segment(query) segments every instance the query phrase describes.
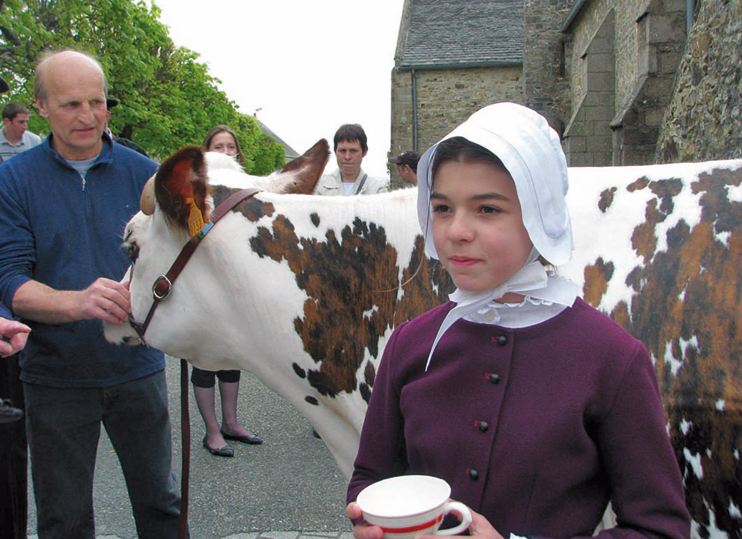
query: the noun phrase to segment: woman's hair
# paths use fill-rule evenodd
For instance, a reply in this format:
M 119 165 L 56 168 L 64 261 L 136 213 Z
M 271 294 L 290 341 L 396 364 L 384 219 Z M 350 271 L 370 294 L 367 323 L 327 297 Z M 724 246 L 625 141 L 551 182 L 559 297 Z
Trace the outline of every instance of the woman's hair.
M 432 186 L 439 169 L 442 164 L 449 161 L 462 162 L 478 162 L 489 163 L 503 169 L 507 170 L 501 160 L 489 150 L 480 145 L 470 141 L 463 137 L 453 137 L 440 142 L 437 147 L 434 154 L 430 177 Z
M 204 150 L 208 151 L 214 137 L 219 133 L 226 132 L 230 134 L 234 140 L 237 151 L 236 157 L 239 163 L 244 166 L 244 156 L 236 133 L 227 125 L 220 124 L 211 129 L 204 140 L 203 145 Z

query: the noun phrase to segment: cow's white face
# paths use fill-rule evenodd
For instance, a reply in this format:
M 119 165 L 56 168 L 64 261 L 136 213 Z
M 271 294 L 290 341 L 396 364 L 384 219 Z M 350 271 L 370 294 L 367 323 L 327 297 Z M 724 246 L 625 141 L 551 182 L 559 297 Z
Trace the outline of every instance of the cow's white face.
M 329 158 L 329 146 L 323 138 L 303 155 L 266 177 L 248 175 L 234 158 L 218 152 L 202 152 L 196 147 L 185 148 L 178 153 L 188 152 L 188 159 L 196 159 L 199 163 L 198 167 L 191 167 L 182 180 L 187 192 L 198 191 L 201 195 L 200 203 L 204 216 L 213 211 L 214 203 L 212 196 L 204 196 L 207 182 L 214 193 L 221 200 L 236 190 L 255 187 L 267 192 L 278 193 L 311 193 Z M 132 263 L 132 269 L 139 258 L 141 246 L 153 251 L 142 258 L 144 262 L 136 266 L 136 272 L 143 276 L 136 280 L 135 292 L 153 272 L 157 272 L 152 281 L 167 271 L 168 267 L 158 268 L 158 262 L 165 263 L 169 258 L 166 253 L 179 245 L 178 250 L 190 239 L 176 221 L 159 207 L 155 208 L 154 191 L 152 186 L 151 198 L 143 212 L 136 214 L 126 226 L 123 247 Z M 106 339 L 117 344 L 141 344 L 141 339 L 130 324 L 105 324 Z M 133 318 L 138 321 L 143 319 L 139 313 L 152 303 L 152 294 L 132 294 Z M 131 268 L 121 282 L 130 282 Z M 166 227 L 158 227 L 158 223 L 165 223 Z

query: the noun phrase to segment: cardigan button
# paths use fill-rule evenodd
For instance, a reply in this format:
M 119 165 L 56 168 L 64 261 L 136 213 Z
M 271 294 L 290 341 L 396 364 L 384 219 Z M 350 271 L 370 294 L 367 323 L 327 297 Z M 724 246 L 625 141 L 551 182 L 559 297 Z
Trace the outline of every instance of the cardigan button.
M 478 475 L 479 475 L 477 470 L 469 468 L 468 470 L 467 468 L 467 472 L 471 479 L 476 480 L 478 479 Z
M 500 378 L 498 374 L 494 373 L 490 373 L 488 376 L 489 381 L 494 384 L 498 384 L 500 382 Z
M 503 335 L 502 335 L 498 337 L 498 344 L 500 344 L 502 346 L 506 345 L 508 340 L 507 336 Z
M 485 421 L 480 421 L 478 426 L 480 431 L 482 432 L 486 432 L 488 430 L 489 426 L 487 422 Z

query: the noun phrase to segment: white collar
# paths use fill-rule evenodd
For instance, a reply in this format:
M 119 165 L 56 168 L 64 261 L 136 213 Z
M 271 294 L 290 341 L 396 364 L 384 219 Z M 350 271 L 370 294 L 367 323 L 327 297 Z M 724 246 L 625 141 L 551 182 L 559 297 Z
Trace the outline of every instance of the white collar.
M 543 300 L 544 305 L 558 304 L 568 307 L 572 306 L 579 293 L 579 286 L 568 279 L 557 275 L 554 271 L 548 270 L 538 261 L 538 253 L 534 248 L 525 265 L 514 275 L 504 283 L 494 288 L 480 292 L 468 292 L 457 289 L 448 298 L 458 304 L 449 311 L 439 329 L 430 352 L 425 368 L 427 372 L 433 354 L 439 341 L 445 332 L 458 320 L 484 309 L 492 302 L 503 297 L 508 292 L 521 294 L 536 300 Z

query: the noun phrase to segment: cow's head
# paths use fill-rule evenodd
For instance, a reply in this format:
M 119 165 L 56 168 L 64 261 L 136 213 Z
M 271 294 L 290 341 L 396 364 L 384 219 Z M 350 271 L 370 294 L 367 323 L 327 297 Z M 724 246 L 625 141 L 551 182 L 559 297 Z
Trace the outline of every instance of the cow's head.
M 124 248 L 133 265 L 137 262 L 142 241 L 156 241 L 163 247 L 162 258 L 172 264 L 178 252 L 193 234 L 190 230 L 194 221 L 208 223 L 214 206 L 235 191 L 249 187 L 255 187 L 268 192 L 288 194 L 311 194 L 323 172 L 330 155 L 328 142 L 322 138 L 312 148 L 277 171 L 265 177 L 247 175 L 233 159 L 222 154 L 203 151 L 201 147 L 191 146 L 184 147 L 164 161 L 155 175 L 147 183 L 141 195 L 141 211 L 127 224 L 124 235 Z M 127 324 L 105 324 L 106 339 L 117 344 L 138 344 L 140 340 L 133 329 Z M 131 279 L 128 272 L 123 281 Z

